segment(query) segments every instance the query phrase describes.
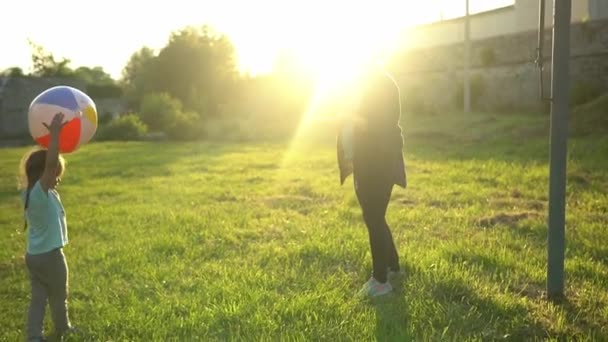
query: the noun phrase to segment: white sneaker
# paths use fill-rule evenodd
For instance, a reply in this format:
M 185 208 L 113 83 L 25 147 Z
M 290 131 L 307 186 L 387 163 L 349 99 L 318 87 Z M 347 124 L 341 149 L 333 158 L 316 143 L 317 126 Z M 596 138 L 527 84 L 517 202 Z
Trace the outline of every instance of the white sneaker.
M 359 292 L 359 295 L 364 296 L 375 297 L 383 295 L 390 293 L 393 289 L 391 285 L 388 281 L 386 283 L 382 283 L 378 282 L 375 278 L 372 277 L 364 284 Z

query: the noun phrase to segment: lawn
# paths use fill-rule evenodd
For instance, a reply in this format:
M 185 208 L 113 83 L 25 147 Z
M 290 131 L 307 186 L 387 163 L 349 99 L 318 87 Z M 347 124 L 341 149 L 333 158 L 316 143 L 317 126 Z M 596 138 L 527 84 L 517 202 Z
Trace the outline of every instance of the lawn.
M 370 275 L 371 267 L 367 235 L 352 188 L 352 178 L 340 187 L 331 132 L 317 129 L 314 143 L 303 132 L 295 143 L 165 143 L 159 142 L 91 143 L 67 158 L 68 168 L 59 189 L 67 213 L 70 242 L 65 250 L 70 270 L 70 313 L 73 323 L 86 332 L 85 340 L 104 341 L 276 340 L 377 340 L 381 341 L 571 339 L 608 340 L 608 136 L 576 137 L 569 141 L 566 231 L 566 301 L 552 304 L 545 299 L 548 186 L 548 117 L 539 115 L 498 115 L 480 114 L 403 117 L 409 188 L 394 190 L 388 216 L 406 275 L 396 283 L 396 293 L 374 300 L 359 299 L 354 295 Z M 29 295 L 29 286 L 23 258 L 25 247 L 22 212 L 15 185 L 17 165 L 26 148 L 0 148 L 0 341 L 22 340 Z

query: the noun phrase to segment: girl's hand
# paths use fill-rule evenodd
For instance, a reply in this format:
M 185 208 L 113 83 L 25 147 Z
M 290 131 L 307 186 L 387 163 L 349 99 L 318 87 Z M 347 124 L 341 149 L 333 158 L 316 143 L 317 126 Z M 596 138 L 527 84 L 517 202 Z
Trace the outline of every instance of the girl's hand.
M 66 123 L 63 123 L 64 115 L 63 113 L 56 113 L 52 119 L 50 125 L 43 123 L 44 125 L 50 133 L 51 138 L 48 147 L 46 156 L 45 167 L 42 175 L 40 178 L 40 183 L 43 189 L 46 193 L 49 189 L 53 189 L 57 183 L 57 174 L 59 162 L 58 160 L 59 152 L 59 138 L 61 130 Z
M 67 121 L 63 123 L 63 120 L 65 116 L 62 112 L 55 114 L 49 126 L 45 122 L 41 123 L 45 126 L 52 136 L 54 135 L 58 135 L 63 127 L 67 124 Z

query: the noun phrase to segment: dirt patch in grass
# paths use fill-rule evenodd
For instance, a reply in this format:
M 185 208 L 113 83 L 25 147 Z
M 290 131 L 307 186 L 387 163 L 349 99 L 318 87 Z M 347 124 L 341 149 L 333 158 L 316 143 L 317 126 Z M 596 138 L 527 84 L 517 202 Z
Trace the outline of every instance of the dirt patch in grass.
M 277 206 L 281 206 L 286 203 L 309 203 L 313 201 L 313 198 L 308 197 L 304 196 L 290 195 L 277 195 L 275 196 L 270 196 L 263 198 L 263 202 L 268 205 L 272 207 Z
M 213 197 L 214 200 L 218 202 L 235 202 L 239 199 L 237 197 L 231 194 L 227 193 L 222 193 L 214 196 Z
M 546 202 L 538 200 L 533 199 L 527 200 L 523 199 L 519 200 L 515 200 L 510 198 L 501 198 L 497 199 L 491 198 L 487 200 L 487 201 L 490 206 L 496 209 L 501 209 L 505 210 L 512 209 L 522 209 L 534 211 L 543 211 L 546 207 Z
M 496 209 L 503 210 L 519 210 L 542 211 L 546 209 L 548 203 L 546 198 L 531 198 L 518 189 L 514 189 L 509 192 L 507 194 L 499 192 L 490 195 L 487 201 L 490 206 Z
M 396 200 L 396 204 L 397 203 L 404 206 L 414 206 L 418 203 L 415 201 L 410 199 L 404 198 L 400 198 Z
M 542 285 L 533 283 L 516 283 L 514 284 L 509 284 L 507 287 L 508 291 L 516 295 L 532 299 L 542 299 L 545 295 L 545 289 Z
M 305 196 L 295 195 L 280 195 L 276 196 L 271 196 L 263 198 L 262 202 L 267 206 L 274 209 L 291 210 L 298 212 L 305 215 L 309 213 L 320 205 L 324 201 L 323 199 L 313 198 Z
M 257 184 L 261 183 L 265 181 L 265 179 L 261 177 L 251 177 L 245 180 L 245 181 L 250 184 Z
M 487 228 L 493 227 L 499 225 L 503 225 L 513 227 L 517 225 L 521 221 L 535 218 L 539 216 L 539 214 L 535 212 L 520 212 L 518 213 L 499 213 L 495 215 L 490 216 L 481 218 L 478 221 L 478 225 L 482 227 Z
M 428 202 L 428 205 L 435 208 L 444 208 L 448 207 L 447 203 L 442 201 L 432 201 Z
M 523 197 L 523 193 L 519 190 L 517 189 L 515 189 L 511 191 L 510 196 L 514 198 L 521 198 Z
M 567 183 L 573 184 L 580 187 L 586 187 L 590 185 L 591 183 L 591 176 L 588 172 L 582 171 L 578 171 L 580 172 L 574 172 L 570 174 L 567 175 Z

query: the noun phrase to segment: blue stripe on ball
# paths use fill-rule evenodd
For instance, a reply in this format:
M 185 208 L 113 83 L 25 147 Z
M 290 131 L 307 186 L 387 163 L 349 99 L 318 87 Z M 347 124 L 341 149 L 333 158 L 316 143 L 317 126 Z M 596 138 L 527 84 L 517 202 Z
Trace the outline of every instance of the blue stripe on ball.
M 55 105 L 69 109 L 74 111 L 78 111 L 79 106 L 73 93 L 69 88 L 65 87 L 54 87 L 45 92 L 38 97 L 35 101 L 36 104 L 42 103 L 43 104 L 50 104 Z

